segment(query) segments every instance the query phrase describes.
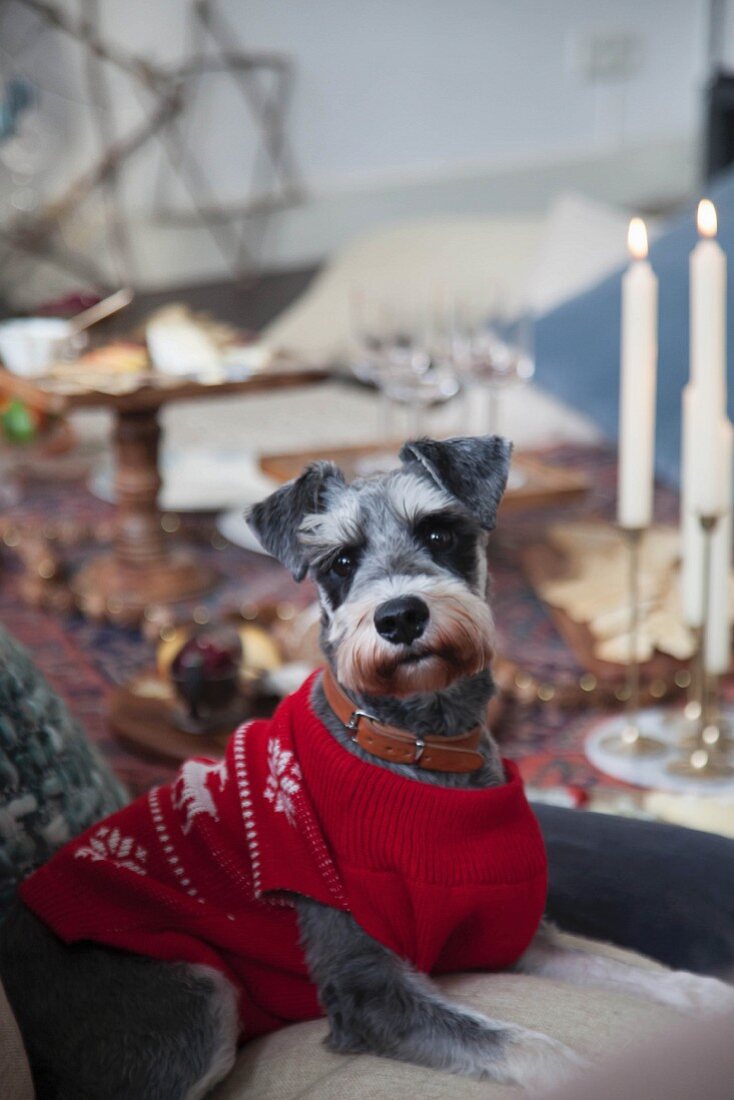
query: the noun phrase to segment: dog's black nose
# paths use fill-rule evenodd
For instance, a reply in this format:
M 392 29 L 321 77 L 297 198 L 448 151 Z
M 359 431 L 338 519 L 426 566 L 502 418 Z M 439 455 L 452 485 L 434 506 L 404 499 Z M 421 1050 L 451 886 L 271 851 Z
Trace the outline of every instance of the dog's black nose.
M 405 596 L 386 601 L 375 610 L 374 619 L 376 630 L 381 636 L 391 643 L 408 645 L 423 634 L 429 618 L 429 608 L 420 598 L 413 596 Z

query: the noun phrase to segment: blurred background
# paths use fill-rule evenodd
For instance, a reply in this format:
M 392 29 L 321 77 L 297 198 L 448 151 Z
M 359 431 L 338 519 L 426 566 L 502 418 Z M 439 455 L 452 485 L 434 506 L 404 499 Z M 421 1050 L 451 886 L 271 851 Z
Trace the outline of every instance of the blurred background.
M 504 674 L 514 744 L 539 786 L 597 788 L 601 773 L 583 751 L 587 714 L 629 702 L 630 653 L 634 650 L 648 702 L 689 688 L 697 634 L 679 606 L 677 513 L 680 476 L 681 394 L 689 375 L 688 264 L 696 239 L 695 204 L 703 193 L 715 200 L 722 254 L 734 250 L 734 8 L 727 0 L 553 0 L 378 0 L 365 6 L 342 0 L 154 0 L 4 0 L 0 5 L 0 303 L 0 533 L 20 573 L 12 595 L 25 633 L 29 607 L 144 630 L 146 645 L 130 643 L 123 665 L 115 635 L 92 648 L 107 677 L 121 684 L 150 659 L 150 646 L 266 601 L 267 634 L 278 604 L 311 605 L 313 591 L 294 587 L 246 528 L 244 508 L 317 457 L 332 458 L 352 477 L 391 467 L 406 436 L 502 433 L 513 439 L 515 454 L 494 558 Z M 620 367 L 620 287 L 629 262 L 627 231 L 631 215 L 645 217 L 651 265 L 659 284 L 656 468 L 659 480 L 641 627 L 631 644 L 625 553 L 614 530 Z M 306 663 L 318 661 L 313 607 L 306 618 Z M 621 785 L 640 776 L 622 761 L 610 771 Z M 195 536 L 205 543 L 193 556 L 177 546 Z M 567 724 L 566 706 L 584 721 Z
M 133 0 L 0 0 L 0 696 L 35 678 L 28 655 L 68 706 L 50 726 L 35 700 L 0 715 L 0 912 L 25 874 L 124 797 L 168 781 L 188 755 L 222 756 L 230 731 L 245 717 L 268 713 L 321 662 L 317 594 L 264 552 L 245 522 L 245 510 L 318 458 L 333 459 L 350 478 L 393 468 L 405 438 L 504 433 L 515 445 L 510 479 L 489 549 L 498 690 L 487 719 L 506 757 L 517 759 L 531 798 L 563 807 L 579 870 L 560 925 L 706 974 L 734 968 L 734 680 L 731 675 L 731 499 L 720 526 L 706 617 L 720 627 L 715 667 L 704 663 L 703 589 L 692 617 L 681 604 L 681 398 L 689 377 L 689 262 L 702 243 L 721 278 L 701 294 L 714 320 L 697 328 L 723 347 L 734 316 L 724 268 L 734 254 L 734 0 Z M 620 537 L 617 488 L 622 282 L 631 262 L 626 237 L 631 216 L 644 217 L 649 246 L 647 325 L 637 345 L 651 395 L 657 382 L 654 507 L 637 544 Z M 552 1022 L 550 1030 L 591 1055 L 640 1030 L 650 1010 L 611 1001 L 559 1012 L 546 994 L 529 996 L 528 1024 Z M 719 361 L 707 350 L 717 397 L 734 413 L 734 340 Z M 715 202 L 718 239 L 698 242 L 695 211 L 704 195 Z M 721 407 L 721 437 L 728 447 L 732 430 Z M 291 1079 L 304 1087 L 299 1053 Z
M 98 263 L 104 273 L 150 289 L 229 275 L 239 266 L 247 270 L 315 264 L 364 230 L 407 216 L 545 212 L 556 195 L 573 188 L 597 200 L 663 212 L 689 195 L 703 173 L 709 80 L 734 50 L 734 18 L 727 18 L 726 3 L 703 0 L 618 0 L 613 4 L 585 0 L 484 0 L 406 0 L 365 5 L 318 0 L 309 3 L 220 0 L 213 6 L 170 0 L 131 4 L 118 0 L 67 0 L 54 6 L 5 0 L 0 9 L 6 126 L 0 149 L 2 221 L 9 228 L 21 217 L 35 216 L 98 162 L 100 154 L 137 133 L 160 105 L 162 93 L 147 85 L 142 63 L 148 61 L 165 71 L 190 69 L 175 86 L 184 100 L 175 117 L 144 139 L 58 228 L 65 246 Z M 42 262 L 6 257 L 0 286 L 12 300 L 58 290 L 63 276 Z M 246 257 L 237 257 L 227 233 L 206 232 L 199 223 L 203 211 L 227 226 L 245 220 Z M 218 65 L 224 50 L 264 63 L 252 70 Z M 115 247 L 100 257 L 111 216 L 118 226 Z

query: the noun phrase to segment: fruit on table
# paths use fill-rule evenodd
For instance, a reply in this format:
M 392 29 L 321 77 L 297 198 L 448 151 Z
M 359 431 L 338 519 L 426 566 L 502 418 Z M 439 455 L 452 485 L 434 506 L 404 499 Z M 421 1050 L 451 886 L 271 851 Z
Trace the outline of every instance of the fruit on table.
M 13 399 L 0 406 L 0 424 L 2 428 L 2 434 L 10 443 L 29 443 L 36 439 L 43 425 L 43 415 L 26 405 L 21 400 Z
M 247 656 L 245 674 L 246 678 L 256 678 L 264 672 L 269 672 L 279 668 L 283 662 L 283 657 L 277 644 L 264 628 L 254 623 L 247 623 L 237 627 Z
M 246 658 L 241 665 L 241 676 L 248 680 L 256 679 L 265 672 L 273 671 L 282 665 L 283 659 L 277 644 L 264 628 L 254 623 L 244 623 L 236 626 Z M 157 647 L 156 662 L 159 675 L 165 679 L 170 676 L 172 662 L 192 633 L 192 626 L 179 626 Z
M 173 660 L 170 669 L 171 678 L 178 694 L 187 707 L 191 718 L 196 719 L 226 709 L 232 705 L 240 689 L 240 670 L 242 662 L 242 645 L 237 631 L 232 628 L 219 626 L 199 631 L 186 641 Z

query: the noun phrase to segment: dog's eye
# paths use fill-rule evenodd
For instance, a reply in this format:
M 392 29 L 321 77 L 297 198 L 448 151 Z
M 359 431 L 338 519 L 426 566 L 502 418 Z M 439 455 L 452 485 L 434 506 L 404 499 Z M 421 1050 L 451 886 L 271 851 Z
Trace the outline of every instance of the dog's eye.
M 345 578 L 351 575 L 355 567 L 357 559 L 356 551 L 348 549 L 343 549 L 336 555 L 331 564 L 331 571 L 340 577 Z
M 428 525 L 421 532 L 421 537 L 430 550 L 445 550 L 450 548 L 454 545 L 455 537 L 454 532 L 448 527 L 441 525 Z

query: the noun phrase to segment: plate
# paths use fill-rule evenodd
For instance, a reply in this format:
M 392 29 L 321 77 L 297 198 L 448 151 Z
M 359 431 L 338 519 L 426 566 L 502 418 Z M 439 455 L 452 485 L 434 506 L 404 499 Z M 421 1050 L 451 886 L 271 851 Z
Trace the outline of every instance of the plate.
M 216 527 L 220 534 L 234 545 L 252 552 L 267 556 L 272 556 L 265 549 L 247 524 L 243 509 L 237 508 L 219 515 L 216 520 Z
M 164 447 L 160 458 L 160 469 L 163 482 L 158 505 L 165 511 L 182 512 L 219 511 L 236 507 L 240 514 L 247 506 L 265 498 L 278 484 L 261 471 L 254 453 L 195 447 L 181 449 Z M 114 479 L 115 465 L 113 457 L 109 456 L 96 465 L 90 474 L 89 489 L 94 495 L 108 503 L 115 503 Z

